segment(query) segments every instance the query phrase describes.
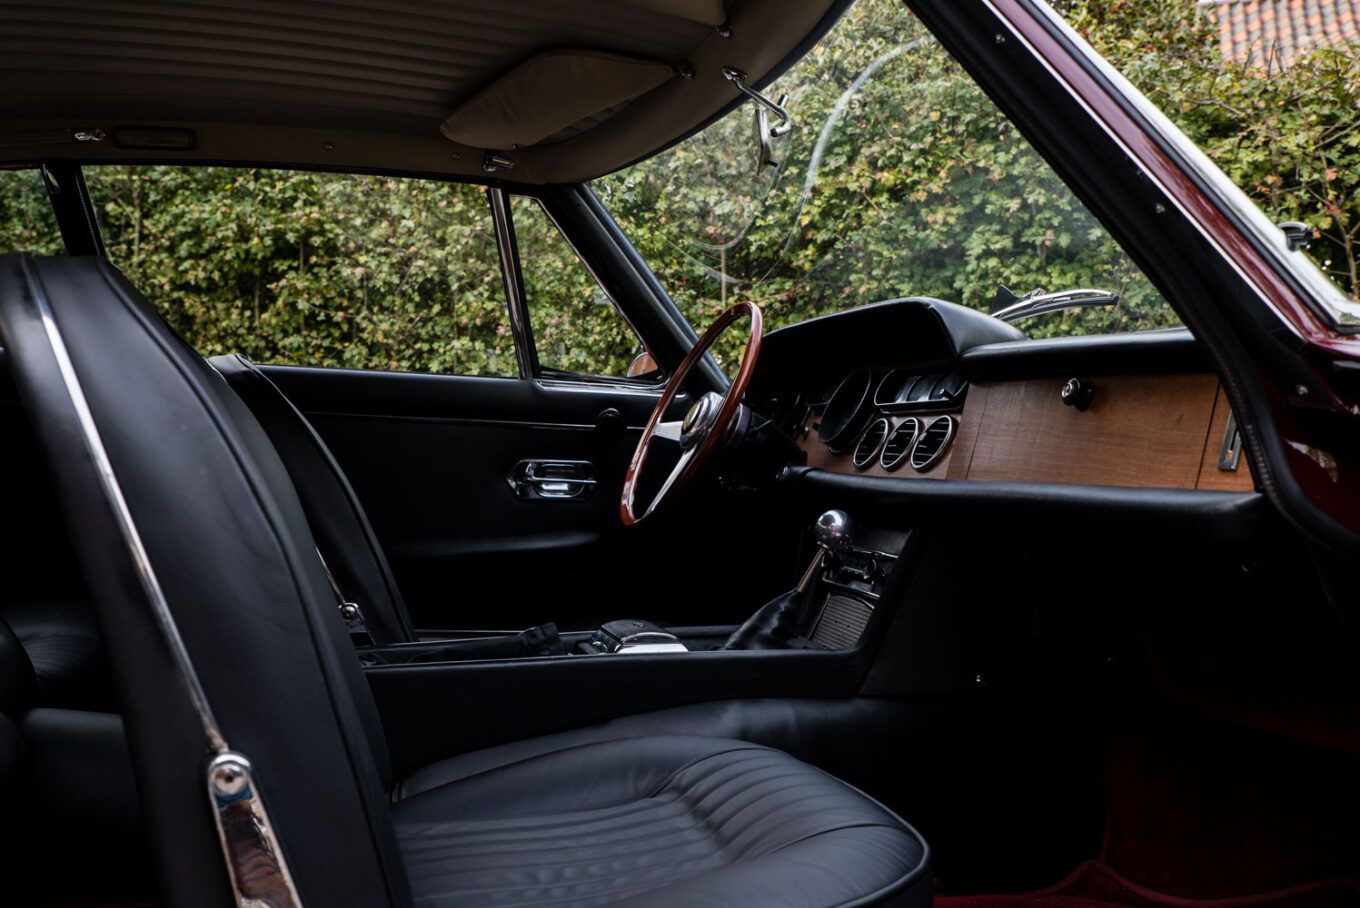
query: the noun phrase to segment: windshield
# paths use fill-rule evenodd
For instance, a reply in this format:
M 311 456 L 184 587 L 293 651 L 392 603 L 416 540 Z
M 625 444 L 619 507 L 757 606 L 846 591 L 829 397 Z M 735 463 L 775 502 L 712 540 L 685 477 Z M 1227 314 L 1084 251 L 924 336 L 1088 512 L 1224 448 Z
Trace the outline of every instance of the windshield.
M 933 296 L 990 312 L 1010 295 L 1091 288 L 1113 291 L 1119 304 L 1046 315 L 1019 323 L 1033 337 L 1158 329 L 1179 324 L 1174 312 L 1111 237 L 911 13 L 897 0 L 860 0 L 816 47 L 763 93 L 775 99 L 785 93 L 795 129 L 773 142 L 774 164 L 757 160 L 752 101 L 706 129 L 651 159 L 597 181 L 592 185 L 692 323 L 703 326 L 737 298 L 755 300 L 772 328 L 867 303 L 907 296 Z

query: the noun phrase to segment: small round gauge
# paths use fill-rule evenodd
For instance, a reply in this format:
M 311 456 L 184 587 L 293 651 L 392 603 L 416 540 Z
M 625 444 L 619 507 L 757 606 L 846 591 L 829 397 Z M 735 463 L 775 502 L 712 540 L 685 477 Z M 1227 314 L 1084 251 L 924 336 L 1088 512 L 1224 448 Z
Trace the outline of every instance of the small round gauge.
M 873 373 L 868 367 L 859 367 L 843 379 L 829 399 L 823 412 L 819 429 L 820 438 L 834 453 L 846 450 L 853 442 L 866 421 L 872 407 Z

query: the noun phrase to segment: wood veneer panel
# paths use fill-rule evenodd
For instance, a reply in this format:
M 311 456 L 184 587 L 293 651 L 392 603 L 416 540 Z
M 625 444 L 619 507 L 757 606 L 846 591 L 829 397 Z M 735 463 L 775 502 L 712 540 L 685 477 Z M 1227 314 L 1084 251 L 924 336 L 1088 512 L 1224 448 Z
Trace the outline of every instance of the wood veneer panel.
M 978 385 L 970 388 L 949 455 L 947 479 L 963 479 L 967 477 L 979 431 L 984 419 L 988 386 Z
M 1063 405 L 1059 397 L 1063 379 L 974 384 L 964 411 L 965 421 L 971 418 L 975 391 L 986 388 L 980 403 L 985 405 L 966 478 L 980 480 L 1097 484 L 1136 487 L 1195 488 L 1219 385 L 1215 375 L 1186 374 L 1096 377 L 1093 404 L 1085 412 Z
M 1245 452 L 1240 458 L 1237 469 L 1232 471 L 1220 471 L 1217 465 L 1231 408 L 1221 384 L 1217 391 L 1212 419 L 1203 450 L 1196 488 L 1223 491 L 1251 491 L 1254 487 L 1254 482 Z

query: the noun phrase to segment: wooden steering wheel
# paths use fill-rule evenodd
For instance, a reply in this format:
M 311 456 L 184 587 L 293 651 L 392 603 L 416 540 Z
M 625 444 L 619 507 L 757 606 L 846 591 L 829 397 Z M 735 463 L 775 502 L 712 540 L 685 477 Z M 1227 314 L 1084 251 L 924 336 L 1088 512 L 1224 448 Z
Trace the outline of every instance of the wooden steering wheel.
M 625 476 L 620 503 L 620 517 L 625 526 L 635 525 L 654 513 L 663 500 L 677 492 L 698 473 L 720 448 L 741 408 L 741 403 L 757 362 L 761 344 L 763 320 L 759 307 L 750 302 L 741 302 L 722 313 L 708 328 L 669 380 L 638 442 Z M 725 393 L 707 392 L 694 401 L 682 421 L 662 422 L 662 418 L 682 388 L 694 367 L 716 339 L 728 326 L 743 315 L 750 316 L 750 331 L 740 365 Z M 640 514 L 635 511 L 634 499 L 651 444 L 658 436 L 680 445 L 681 456 L 648 506 Z

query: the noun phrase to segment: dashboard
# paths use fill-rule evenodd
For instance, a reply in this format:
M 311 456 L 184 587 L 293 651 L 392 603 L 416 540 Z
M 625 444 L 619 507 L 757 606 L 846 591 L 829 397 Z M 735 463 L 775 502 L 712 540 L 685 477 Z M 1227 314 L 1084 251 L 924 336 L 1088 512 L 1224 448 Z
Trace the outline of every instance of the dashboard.
M 769 334 L 751 397 L 790 434 L 810 469 L 909 480 L 961 480 L 1249 491 L 1254 485 L 1226 396 L 1191 334 L 1182 329 L 1126 335 L 1030 340 L 1010 326 L 977 311 L 936 300 L 910 298 L 815 319 Z

